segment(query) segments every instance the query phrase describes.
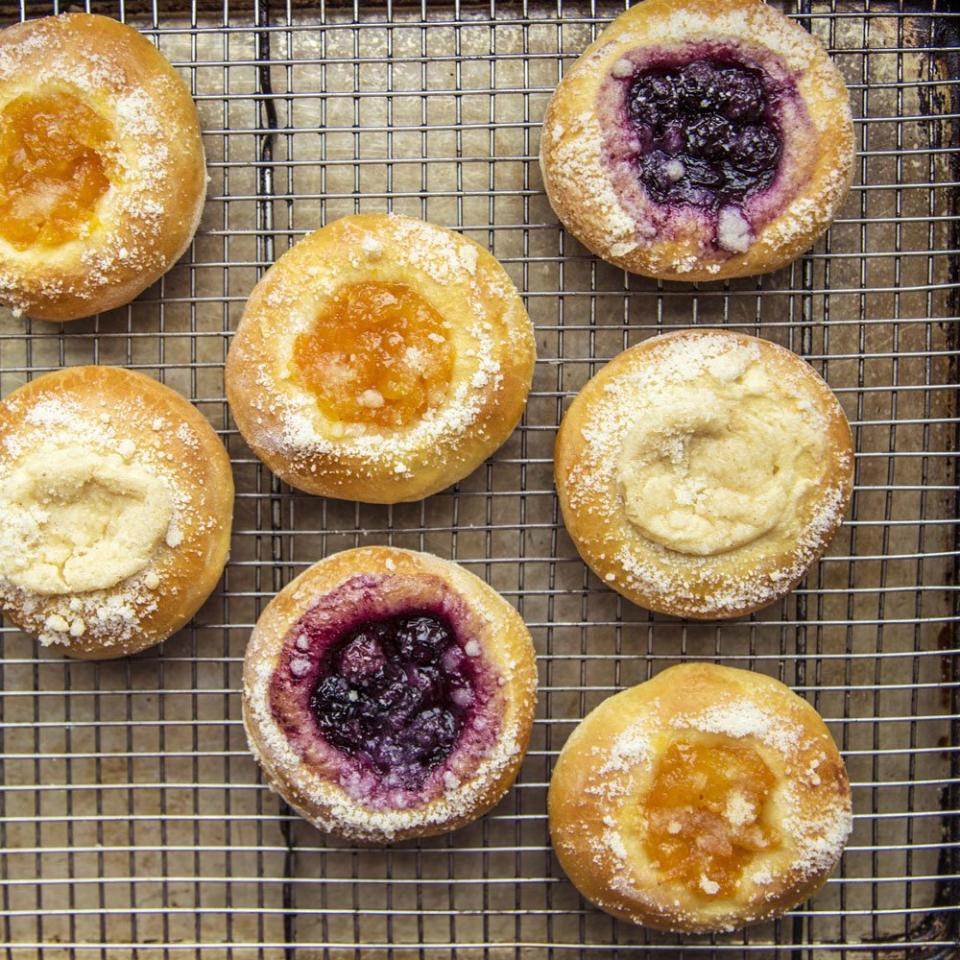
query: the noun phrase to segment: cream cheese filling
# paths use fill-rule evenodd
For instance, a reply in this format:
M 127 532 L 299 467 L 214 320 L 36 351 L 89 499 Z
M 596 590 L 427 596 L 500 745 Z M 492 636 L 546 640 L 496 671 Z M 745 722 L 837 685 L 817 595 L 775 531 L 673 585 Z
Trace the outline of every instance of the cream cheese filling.
M 108 589 L 145 569 L 168 532 L 174 510 L 167 483 L 144 465 L 132 460 L 133 448 L 116 453 L 73 445 L 41 447 L 25 455 L 0 483 L 0 576 L 25 591 L 44 596 L 75 594 Z
M 692 556 L 715 556 L 746 546 L 765 536 L 787 531 L 793 524 L 808 492 L 815 487 L 827 455 L 825 439 L 809 416 L 809 404 L 771 379 L 750 351 L 735 349 L 712 360 L 701 378 L 690 384 L 672 384 L 644 398 L 648 402 L 625 440 L 616 474 L 627 519 L 644 537 L 671 550 Z

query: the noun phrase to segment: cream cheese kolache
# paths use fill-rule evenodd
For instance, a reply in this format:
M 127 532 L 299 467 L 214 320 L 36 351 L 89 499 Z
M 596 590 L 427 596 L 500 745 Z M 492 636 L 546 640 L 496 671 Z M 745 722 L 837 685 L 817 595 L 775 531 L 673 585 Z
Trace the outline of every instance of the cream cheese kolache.
M 225 566 L 230 542 L 234 489 L 228 454 L 207 420 L 177 392 L 141 374 L 115 367 L 81 366 L 49 373 L 15 390 L 0 403 L 0 606 L 6 616 L 51 649 L 89 660 L 127 655 L 161 642 L 187 623 L 212 592 Z
M 607 585 L 639 605 L 663 613 L 702 619 L 737 617 L 766 606 L 791 590 L 825 549 L 840 526 L 853 486 L 854 455 L 851 431 L 841 406 L 827 384 L 797 355 L 767 340 L 720 330 L 695 329 L 646 340 L 615 357 L 580 391 L 561 422 L 555 453 L 555 481 L 566 528 L 584 560 Z
M 240 432 L 257 455 L 286 482 L 309 493 L 367 502 L 390 503 L 422 499 L 464 478 L 505 442 L 521 418 L 531 384 L 535 359 L 533 328 L 520 297 L 504 268 L 489 252 L 459 233 L 409 217 L 390 214 L 357 214 L 334 221 L 300 241 L 274 264 L 252 293 L 229 352 L 226 370 L 227 397 Z
M 49 321 L 74 320 L 126 304 L 172 267 L 191 242 L 202 214 L 207 180 L 199 120 L 187 86 L 156 47 L 131 27 L 105 16 L 73 13 L 27 21 L 0 30 L 0 300 L 18 313 Z
M 754 275 L 778 269 L 808 249 L 833 220 L 852 182 L 855 150 L 848 90 L 819 40 L 761 0 L 643 0 L 617 18 L 564 75 L 546 111 L 542 132 L 541 163 L 546 192 L 563 225 L 596 255 L 628 271 L 662 279 L 697 281 Z

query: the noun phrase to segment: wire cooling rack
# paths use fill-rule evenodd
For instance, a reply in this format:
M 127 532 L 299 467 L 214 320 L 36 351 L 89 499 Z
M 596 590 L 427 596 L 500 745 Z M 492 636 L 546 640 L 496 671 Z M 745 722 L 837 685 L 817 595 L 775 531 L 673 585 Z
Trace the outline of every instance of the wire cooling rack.
M 166 278 L 125 310 L 61 327 L 0 315 L 0 388 L 4 394 L 35 374 L 64 365 L 99 361 L 143 369 L 189 396 L 219 430 L 233 457 L 239 491 L 232 559 L 221 586 L 193 624 L 158 650 L 115 664 L 68 662 L 7 627 L 0 636 L 0 937 L 8 958 L 388 958 L 631 956 L 957 958 L 960 849 L 956 539 L 957 356 L 954 287 L 957 258 L 957 14 L 940 4 L 804 2 L 786 8 L 826 42 L 850 85 L 860 152 L 857 183 L 830 234 L 793 266 L 769 277 L 698 288 L 633 279 L 595 260 L 560 230 L 543 194 L 536 160 L 540 117 L 560 74 L 624 2 L 408 3 L 239 2 L 147 3 L 119 0 L 88 5 L 141 27 L 184 74 L 200 106 L 212 184 L 202 226 L 189 254 Z M 384 850 L 349 849 L 306 826 L 263 787 L 241 732 L 238 692 L 245 641 L 264 603 L 304 566 L 342 547 L 381 542 L 426 549 L 464 564 L 500 589 L 523 612 L 537 643 L 542 691 L 534 739 L 518 785 L 490 816 L 454 835 Z M 245 300 L 263 270 L 304 233 L 348 211 L 403 211 L 463 230 L 493 251 L 513 274 L 536 324 L 540 359 L 525 422 L 499 454 L 451 492 L 393 508 L 326 501 L 293 493 L 256 461 L 234 431 L 223 395 L 222 362 Z M 557 423 L 568 401 L 604 360 L 645 336 L 698 324 L 730 326 L 777 340 L 805 356 L 832 383 L 854 426 L 857 446 L 856 488 L 849 518 L 829 553 L 789 598 L 747 620 L 711 626 L 655 617 L 620 600 L 587 572 L 564 533 L 552 487 L 551 454 Z M 565 879 L 549 849 L 544 796 L 554 758 L 577 720 L 608 695 L 681 659 L 704 658 L 770 673 L 791 685 L 823 712 L 843 750 L 853 782 L 856 828 L 840 869 L 816 898 L 779 921 L 729 935 L 681 939 L 619 924 L 585 904 Z M 55 3 L 3 4 L 4 23 L 66 9 Z

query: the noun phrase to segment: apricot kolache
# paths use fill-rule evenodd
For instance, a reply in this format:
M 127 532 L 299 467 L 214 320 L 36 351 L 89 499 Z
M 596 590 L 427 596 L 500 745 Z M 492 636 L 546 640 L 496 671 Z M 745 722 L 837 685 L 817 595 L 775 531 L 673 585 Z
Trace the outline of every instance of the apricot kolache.
M 285 481 L 309 493 L 380 504 L 421 499 L 446 488 L 469 474 L 506 441 L 521 417 L 531 385 L 535 356 L 532 324 L 507 273 L 490 253 L 460 234 L 406 216 L 361 213 L 334 221 L 299 242 L 278 260 L 254 289 L 231 346 L 226 367 L 226 392 L 240 432 L 257 455 Z
M 581 722 L 565 744 L 552 775 L 548 798 L 550 833 L 561 865 L 582 895 L 616 917 L 658 929 L 685 932 L 729 930 L 780 915 L 816 892 L 836 865 L 852 827 L 851 798 L 847 773 L 830 733 L 814 708 L 776 680 L 760 674 L 704 663 L 688 663 L 666 669 L 652 679 L 607 699 Z
M 190 245 L 203 211 L 207 179 L 198 115 L 186 85 L 159 51 L 134 29 L 108 17 L 73 12 L 19 23 L 0 31 L 0 300 L 18 313 L 42 320 L 69 321 L 124 305 L 168 271 Z

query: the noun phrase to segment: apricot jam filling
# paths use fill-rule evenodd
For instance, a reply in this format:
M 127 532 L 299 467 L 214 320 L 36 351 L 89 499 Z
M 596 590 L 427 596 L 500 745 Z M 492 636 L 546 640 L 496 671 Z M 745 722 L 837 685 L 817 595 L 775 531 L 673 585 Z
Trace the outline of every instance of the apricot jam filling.
M 337 421 L 396 428 L 405 426 L 441 403 L 447 395 L 453 371 L 454 353 L 442 316 L 407 284 L 370 281 L 342 284 L 309 329 L 295 338 L 293 360 L 299 382 L 313 394 L 322 413 Z
M 23 94 L 10 101 L 0 114 L 0 236 L 21 251 L 35 245 L 54 247 L 76 238 L 93 222 L 96 205 L 109 187 L 111 128 L 106 120 L 74 95 L 60 91 L 46 94 Z
M 775 785 L 774 775 L 753 747 L 737 742 L 708 744 L 679 741 L 669 746 L 658 767 L 651 790 L 644 801 L 647 829 L 644 849 L 665 880 L 682 883 L 695 894 L 724 897 L 734 893 L 744 868 L 756 853 L 777 844 L 777 834 L 764 822 L 764 807 Z

